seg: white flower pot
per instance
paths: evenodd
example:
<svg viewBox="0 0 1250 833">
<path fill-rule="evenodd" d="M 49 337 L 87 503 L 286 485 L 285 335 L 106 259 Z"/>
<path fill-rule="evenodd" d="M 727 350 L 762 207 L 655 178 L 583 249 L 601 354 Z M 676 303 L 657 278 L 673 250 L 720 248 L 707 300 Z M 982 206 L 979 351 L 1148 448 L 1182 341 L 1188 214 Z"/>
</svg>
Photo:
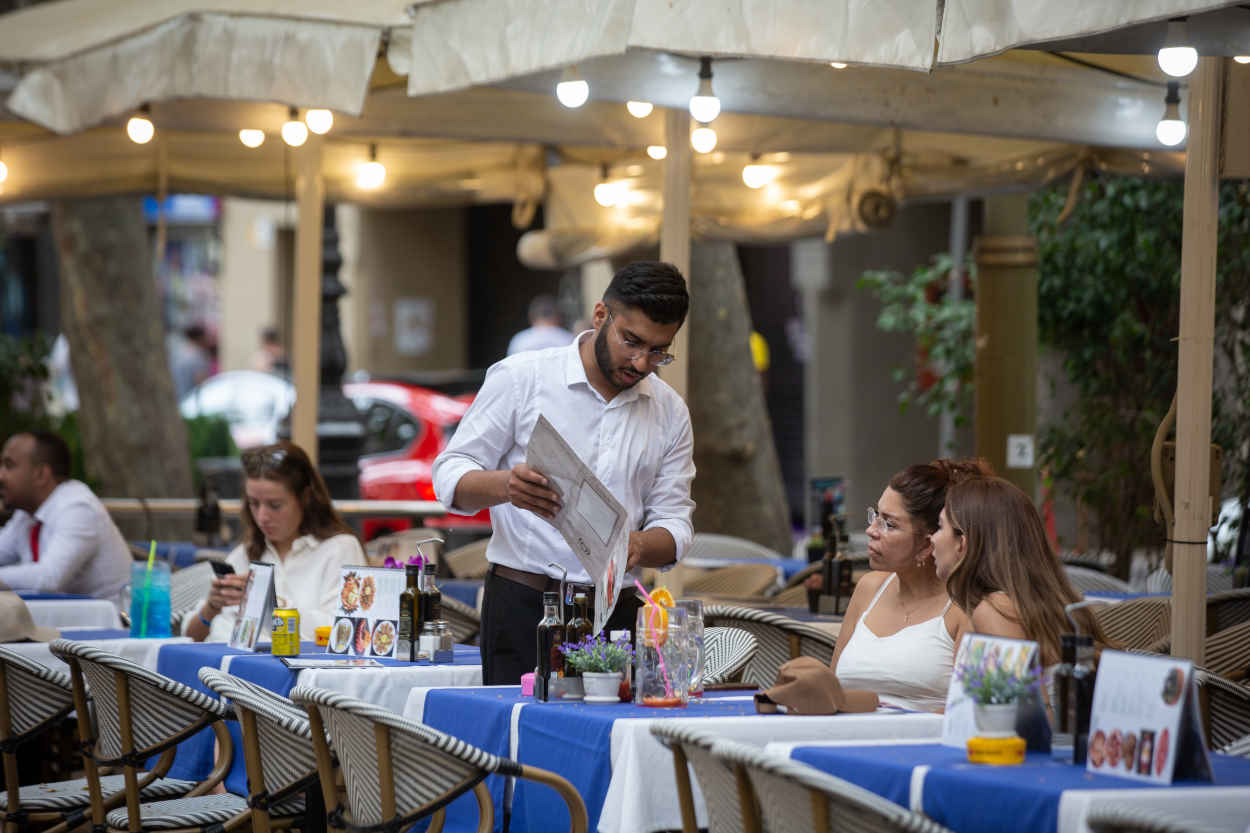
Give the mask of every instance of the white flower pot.
<svg viewBox="0 0 1250 833">
<path fill-rule="evenodd" d="M 1015 728 L 1018 707 L 1018 703 L 1013 702 L 1004 704 L 974 704 L 974 716 L 979 736 L 986 737 L 1010 737 L 1016 735 Z"/>
<path fill-rule="evenodd" d="M 623 672 L 582 672 L 582 678 L 586 703 L 606 703 L 619 702 L 619 690 Z"/>
</svg>

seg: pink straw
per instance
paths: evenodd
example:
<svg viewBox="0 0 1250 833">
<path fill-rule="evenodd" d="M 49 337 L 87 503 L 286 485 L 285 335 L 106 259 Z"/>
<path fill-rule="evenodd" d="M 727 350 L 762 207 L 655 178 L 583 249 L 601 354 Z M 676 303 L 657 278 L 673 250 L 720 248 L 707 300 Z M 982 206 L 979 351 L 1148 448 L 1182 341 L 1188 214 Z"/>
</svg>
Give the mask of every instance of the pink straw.
<svg viewBox="0 0 1250 833">
<path fill-rule="evenodd" d="M 659 606 L 635 577 L 634 583 L 638 590 L 643 596 L 651 607 L 652 611 L 648 616 L 648 629 L 653 635 L 658 629 L 655 620 Z M 658 638 L 656 636 L 656 649 L 666 689 L 666 697 L 673 697 L 673 691 L 662 653 Z"/>
</svg>

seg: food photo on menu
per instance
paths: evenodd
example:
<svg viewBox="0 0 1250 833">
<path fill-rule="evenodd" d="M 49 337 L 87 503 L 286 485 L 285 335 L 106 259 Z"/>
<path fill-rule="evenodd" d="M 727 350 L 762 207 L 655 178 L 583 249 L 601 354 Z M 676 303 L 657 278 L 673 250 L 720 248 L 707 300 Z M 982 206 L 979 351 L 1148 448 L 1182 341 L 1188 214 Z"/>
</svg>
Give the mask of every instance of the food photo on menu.
<svg viewBox="0 0 1250 833">
<path fill-rule="evenodd" d="M 353 656 L 393 657 L 396 645 L 399 595 L 407 585 L 404 571 L 382 568 L 352 567 L 345 568 L 340 580 L 339 602 L 327 647 L 329 653 Z"/>
</svg>

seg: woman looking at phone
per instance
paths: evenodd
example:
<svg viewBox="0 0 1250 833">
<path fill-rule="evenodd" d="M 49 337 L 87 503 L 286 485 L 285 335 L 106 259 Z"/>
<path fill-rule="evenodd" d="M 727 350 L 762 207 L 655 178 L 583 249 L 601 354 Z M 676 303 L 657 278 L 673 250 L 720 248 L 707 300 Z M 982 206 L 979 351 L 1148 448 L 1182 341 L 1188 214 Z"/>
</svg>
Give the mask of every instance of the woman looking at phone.
<svg viewBox="0 0 1250 833">
<path fill-rule="evenodd" d="M 228 641 L 238 616 L 238 607 L 244 596 L 252 563 L 274 564 L 274 583 L 277 606 L 299 609 L 301 640 L 313 641 L 316 627 L 330 625 L 338 602 L 338 589 L 343 567 L 367 563 L 358 539 L 334 509 L 324 481 L 302 448 L 286 441 L 243 452 L 241 456 L 245 477 L 245 497 L 241 511 L 244 540 L 224 561 L 234 573 L 216 575 L 211 590 L 195 615 L 188 615 L 183 633 L 197 641 Z"/>
</svg>

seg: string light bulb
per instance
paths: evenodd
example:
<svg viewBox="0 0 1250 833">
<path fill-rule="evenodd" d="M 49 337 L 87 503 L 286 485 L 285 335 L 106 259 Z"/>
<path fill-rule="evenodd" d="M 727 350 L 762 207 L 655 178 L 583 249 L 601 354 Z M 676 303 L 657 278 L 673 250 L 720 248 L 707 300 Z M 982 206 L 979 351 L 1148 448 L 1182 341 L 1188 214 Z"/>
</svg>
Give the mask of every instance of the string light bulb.
<svg viewBox="0 0 1250 833">
<path fill-rule="evenodd" d="M 1177 78 L 1188 76 L 1196 67 L 1198 59 L 1198 52 L 1191 44 L 1189 37 L 1185 18 L 1175 18 L 1168 21 L 1164 43 L 1157 53 L 1157 59 L 1160 69 L 1167 74 Z"/>
<path fill-rule="evenodd" d="M 609 170 L 607 164 L 601 166 L 600 173 L 600 180 L 593 189 L 593 195 L 596 202 L 605 208 L 615 206 L 619 200 L 620 194 L 619 184 L 608 182 Z"/>
<path fill-rule="evenodd" d="M 848 66 L 847 63 L 835 61 L 830 62 L 831 67 L 839 70 L 844 69 Z"/>
<path fill-rule="evenodd" d="M 333 113 L 329 109 L 319 108 L 309 109 L 305 112 L 305 122 L 309 130 L 318 135 L 323 135 L 329 132 L 333 125 Z"/>
<path fill-rule="evenodd" d="M 760 164 L 758 154 L 752 154 L 750 163 L 744 166 L 742 170 L 742 180 L 747 187 L 754 189 L 759 189 L 771 183 L 778 176 L 778 169 L 772 165 Z"/>
<path fill-rule="evenodd" d="M 143 104 L 139 109 L 128 121 L 126 125 L 126 132 L 131 141 L 140 145 L 148 143 L 154 137 L 155 129 L 150 117 L 150 108 L 149 104 Z"/>
<path fill-rule="evenodd" d="M 1238 55 L 1234 57 L 1234 61 L 1239 64 L 1250 64 L 1250 55 Z"/>
<path fill-rule="evenodd" d="M 700 153 L 709 153 L 715 148 L 717 141 L 717 135 L 714 129 L 706 126 L 702 126 L 692 131 L 691 136 L 691 143 L 694 150 Z"/>
<path fill-rule="evenodd" d="M 0 158 L 0 183 L 2 183 L 7 179 L 8 173 L 8 169 L 6 164 Z"/>
<path fill-rule="evenodd" d="M 712 79 L 711 58 L 705 56 L 700 59 L 699 84 L 695 94 L 689 101 L 689 110 L 692 116 L 696 121 L 706 125 L 714 121 L 721 111 L 721 102 L 714 92 L 712 86 Z"/>
<path fill-rule="evenodd" d="M 556 95 L 561 104 L 570 109 L 576 109 L 585 104 L 589 96 L 589 83 L 581 77 L 575 66 L 565 67 L 560 80 L 556 86 Z"/>
<path fill-rule="evenodd" d="M 1187 132 L 1187 126 L 1181 118 L 1179 110 L 1179 82 L 1168 82 L 1164 113 L 1156 127 L 1156 137 L 1161 144 L 1170 147 L 1178 145 L 1185 140 Z"/>
<path fill-rule="evenodd" d="M 647 154 L 651 159 L 659 161 L 665 159 L 667 155 L 667 148 L 663 145 L 649 145 L 646 149 Z"/>
<path fill-rule="evenodd" d="M 245 146 L 253 149 L 261 146 L 265 140 L 265 135 L 263 130 L 252 128 L 239 129 L 238 135 L 240 142 Z"/>
<path fill-rule="evenodd" d="M 372 143 L 369 147 L 369 159 L 357 165 L 355 181 L 357 188 L 364 190 L 374 190 L 381 187 L 385 181 L 387 171 L 383 164 L 377 161 L 377 145 Z"/>
<path fill-rule="evenodd" d="M 292 147 L 300 147 L 305 143 L 308 137 L 308 129 L 304 122 L 299 120 L 298 111 L 294 106 L 289 109 L 288 119 L 281 128 L 281 135 L 285 143 Z"/>
<path fill-rule="evenodd" d="M 651 102 L 631 100 L 626 102 L 626 106 L 629 113 L 634 117 L 640 119 L 645 118 L 651 114 L 654 105 Z"/>
</svg>

